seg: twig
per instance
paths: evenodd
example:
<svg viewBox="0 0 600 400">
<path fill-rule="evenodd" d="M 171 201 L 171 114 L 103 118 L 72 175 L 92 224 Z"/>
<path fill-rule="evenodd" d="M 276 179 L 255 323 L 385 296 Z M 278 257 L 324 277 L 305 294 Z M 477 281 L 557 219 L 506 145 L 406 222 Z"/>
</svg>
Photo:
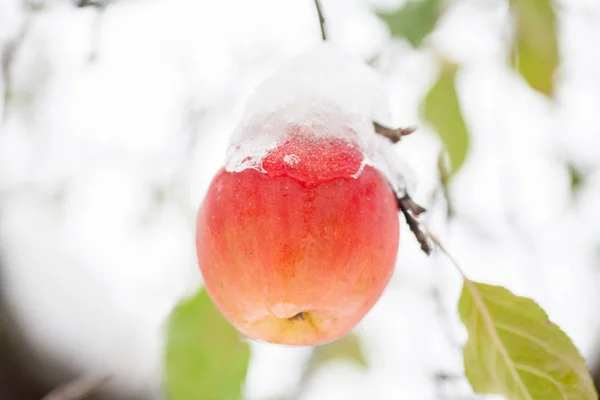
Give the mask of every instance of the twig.
<svg viewBox="0 0 600 400">
<path fill-rule="evenodd" d="M 426 211 L 425 209 L 412 200 L 408 194 L 406 194 L 401 198 L 397 198 L 398 206 L 405 217 L 407 223 L 420 245 L 422 250 L 428 255 L 430 255 L 432 251 L 428 238 L 428 235 L 421 222 L 418 217 L 422 213 Z"/>
<path fill-rule="evenodd" d="M 376 133 L 389 139 L 393 144 L 399 142 L 402 137 L 409 135 L 416 131 L 416 127 L 397 128 L 395 129 L 386 127 L 376 122 L 373 122 L 374 128 Z"/>
<path fill-rule="evenodd" d="M 102 1 L 86 0 L 75 0 L 75 5 L 80 8 L 89 7 L 103 8 L 106 6 L 106 2 Z"/>
<path fill-rule="evenodd" d="M 315 0 L 315 5 L 317 10 L 319 21 L 321 33 L 322 40 L 326 42 L 327 38 L 325 27 L 325 19 L 322 12 L 322 8 L 319 0 Z"/>
<path fill-rule="evenodd" d="M 406 192 L 401 198 L 397 193 L 396 197 L 398 206 L 405 217 L 407 223 L 420 245 L 422 250 L 429 256 L 431 253 L 431 247 L 426 234 L 418 217 L 418 216 L 426 211 L 426 210 L 411 199 L 409 195 Z M 373 120 L 373 126 L 376 134 L 378 134 L 388 139 L 394 144 L 400 141 L 401 137 L 408 135 L 414 132 L 417 129 L 412 127 L 404 128 L 388 128 Z"/>
<path fill-rule="evenodd" d="M 80 378 L 59 387 L 54 390 L 44 397 L 42 400 L 83 400 L 95 392 L 111 378 L 110 376 L 100 376 L 102 377 L 86 378 Z"/>
<path fill-rule="evenodd" d="M 422 225 L 421 227 L 430 240 L 436 245 L 441 252 L 445 254 L 464 279 L 466 281 L 470 281 L 466 276 L 466 275 L 460 266 L 457 260 L 453 257 L 436 236 L 429 231 L 426 227 Z"/>
</svg>

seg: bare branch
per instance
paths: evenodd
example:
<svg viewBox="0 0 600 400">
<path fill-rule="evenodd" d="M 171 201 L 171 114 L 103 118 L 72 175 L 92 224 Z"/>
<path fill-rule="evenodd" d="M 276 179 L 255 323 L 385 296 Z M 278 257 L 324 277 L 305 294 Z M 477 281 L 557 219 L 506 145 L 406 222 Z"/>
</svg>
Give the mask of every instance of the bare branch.
<svg viewBox="0 0 600 400">
<path fill-rule="evenodd" d="M 409 227 L 415 236 L 420 245 L 422 250 L 428 255 L 431 255 L 432 250 L 427 233 L 419 219 L 417 216 L 426 211 L 425 209 L 416 203 L 406 194 L 401 198 L 397 199 L 399 208 L 402 212 L 406 220 Z"/>
<path fill-rule="evenodd" d="M 395 191 L 398 207 L 405 217 L 407 223 L 420 245 L 422 250 L 429 256 L 432 251 L 426 231 L 423 228 L 418 216 L 427 210 L 414 202 L 407 193 L 401 194 Z M 373 125 L 376 133 L 388 139 L 394 144 L 400 141 L 401 137 L 406 136 L 414 132 L 417 129 L 412 127 L 404 128 L 397 128 L 395 129 L 384 126 L 373 120 Z M 396 182 L 390 182 L 393 188 Z"/>
<path fill-rule="evenodd" d="M 327 41 L 327 37 L 325 27 L 325 19 L 322 12 L 322 8 L 319 0 L 315 0 L 315 5 L 317 10 L 319 21 L 321 32 L 321 36 L 323 41 Z"/>
<path fill-rule="evenodd" d="M 107 6 L 106 1 L 88 0 L 75 0 L 75 5 L 80 8 L 89 7 L 103 8 Z"/>
<path fill-rule="evenodd" d="M 101 377 L 85 378 L 80 378 L 59 387 L 48 394 L 41 400 L 84 400 L 95 392 L 111 378 L 110 376 L 99 376 Z"/>
</svg>

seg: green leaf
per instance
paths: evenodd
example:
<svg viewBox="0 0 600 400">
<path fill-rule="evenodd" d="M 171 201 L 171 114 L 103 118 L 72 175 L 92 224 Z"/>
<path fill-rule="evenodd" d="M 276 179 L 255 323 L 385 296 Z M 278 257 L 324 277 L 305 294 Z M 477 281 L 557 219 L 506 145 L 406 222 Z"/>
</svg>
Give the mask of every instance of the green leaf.
<svg viewBox="0 0 600 400">
<path fill-rule="evenodd" d="M 224 399 L 233 400 L 242 398 L 242 385 L 245 379 L 249 360 L 249 345 L 241 340 L 237 332 L 224 318 L 214 306 L 205 290 L 201 290 L 193 297 L 180 302 L 172 312 L 169 318 L 165 359 L 165 390 L 169 400 L 217 400 Z"/>
<path fill-rule="evenodd" d="M 532 88 L 548 96 L 552 96 L 554 92 L 554 77 L 559 61 L 559 56 L 556 29 L 556 19 L 551 0 L 511 0 L 510 3 L 516 31 L 512 52 L 512 63 L 518 71 Z"/>
<path fill-rule="evenodd" d="M 459 311 L 461 319 L 467 329 L 469 338 L 463 350 L 466 375 L 475 392 L 482 394 L 501 394 L 512 400 L 598 400 L 598 395 L 582 357 L 567 335 L 556 325 L 549 320 L 547 315 L 533 300 L 515 295 L 505 288 L 474 282 L 465 278 L 462 292 L 459 302 Z"/>
<path fill-rule="evenodd" d="M 439 136 L 449 156 L 451 167 L 450 173 L 453 174 L 459 170 L 465 160 L 470 141 L 469 134 L 464 120 L 462 114 L 456 90 L 456 78 L 457 66 L 448 62 L 444 62 L 438 79 L 426 96 L 423 102 L 423 116 L 424 120 L 432 124 Z"/>
<path fill-rule="evenodd" d="M 364 368 L 367 368 L 367 362 L 364 356 L 360 340 L 357 336 L 349 334 L 331 343 L 316 347 L 310 362 L 312 367 L 315 368 L 328 362 L 339 360 L 346 360 L 354 363 Z"/>
<path fill-rule="evenodd" d="M 440 13 L 439 6 L 440 0 L 408 0 L 408 2 L 404 7 L 393 13 L 378 13 L 379 17 L 387 24 L 393 37 L 400 37 L 405 39 L 415 48 L 419 47 L 427 35 L 431 33 L 434 29 Z"/>
</svg>

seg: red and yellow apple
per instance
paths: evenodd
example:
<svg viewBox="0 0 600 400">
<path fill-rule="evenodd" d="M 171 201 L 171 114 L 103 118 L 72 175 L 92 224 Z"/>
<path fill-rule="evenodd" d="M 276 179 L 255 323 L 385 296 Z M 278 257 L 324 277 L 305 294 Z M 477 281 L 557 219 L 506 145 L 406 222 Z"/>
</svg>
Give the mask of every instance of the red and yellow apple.
<svg viewBox="0 0 600 400">
<path fill-rule="evenodd" d="M 379 299 L 393 272 L 399 240 L 398 208 L 395 196 L 383 175 L 374 167 L 363 164 L 364 156 L 359 147 L 350 140 L 304 134 L 298 131 L 266 155 L 262 161 L 262 170 L 249 168 L 239 172 L 220 170 L 212 182 L 197 216 L 197 255 L 207 291 L 222 314 L 242 333 L 251 338 L 268 342 L 293 345 L 314 345 L 329 342 L 345 334 L 357 324 Z"/>
</svg>

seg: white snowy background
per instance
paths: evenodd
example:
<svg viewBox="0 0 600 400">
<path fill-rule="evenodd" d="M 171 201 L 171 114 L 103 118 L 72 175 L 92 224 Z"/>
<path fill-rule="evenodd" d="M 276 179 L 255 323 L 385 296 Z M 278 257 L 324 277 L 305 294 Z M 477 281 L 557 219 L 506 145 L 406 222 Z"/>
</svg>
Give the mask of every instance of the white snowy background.
<svg viewBox="0 0 600 400">
<path fill-rule="evenodd" d="M 8 94 L 0 99 L 0 219 L 1 291 L 22 341 L 30 347 L 36 371 L 49 382 L 58 382 L 71 374 L 114 374 L 117 378 L 112 387 L 122 395 L 159 399 L 164 321 L 175 303 L 202 285 L 194 250 L 194 214 L 215 171 L 224 163 L 227 142 L 252 90 L 285 60 L 319 42 L 321 36 L 312 0 L 114 0 L 99 13 L 95 7 L 78 8 L 66 0 L 31 1 L 27 7 L 21 0 L 0 0 L 0 46 L 19 44 L 0 84 Z M 600 348 L 600 52 L 600 3 L 595 0 L 561 0 L 558 8 L 561 60 L 556 101 L 552 102 L 528 88 L 525 82 L 505 65 L 512 29 L 504 0 L 455 0 L 423 50 L 413 50 L 404 42 L 394 40 L 373 11 L 398 8 L 404 1 L 323 0 L 330 38 L 343 49 L 367 60 L 380 55 L 375 65 L 388 85 L 395 125 L 420 125 L 420 131 L 397 145 L 397 152 L 413 168 L 414 198 L 429 209 L 428 222 L 473 279 L 504 285 L 518 294 L 534 298 L 569 335 L 593 367 Z M 461 280 L 443 256 L 425 257 L 404 223 L 397 270 L 383 297 L 357 329 L 370 367 L 366 370 L 341 361 L 322 368 L 301 393 L 300 399 L 476 399 L 462 375 L 461 343 L 466 339 L 455 311 Z M 419 102 L 436 78 L 435 52 L 464 65 L 458 76 L 458 92 L 473 142 L 466 163 L 452 182 L 450 193 L 457 217 L 449 223 L 445 218 L 445 203 L 440 196 L 436 164 L 440 146 L 436 134 L 419 120 Z M 252 343 L 252 361 L 245 388 L 247 399 L 260 400 L 293 394 L 310 350 Z M 583 171 L 586 179 L 580 190 L 572 196 L 566 160 Z"/>
</svg>

